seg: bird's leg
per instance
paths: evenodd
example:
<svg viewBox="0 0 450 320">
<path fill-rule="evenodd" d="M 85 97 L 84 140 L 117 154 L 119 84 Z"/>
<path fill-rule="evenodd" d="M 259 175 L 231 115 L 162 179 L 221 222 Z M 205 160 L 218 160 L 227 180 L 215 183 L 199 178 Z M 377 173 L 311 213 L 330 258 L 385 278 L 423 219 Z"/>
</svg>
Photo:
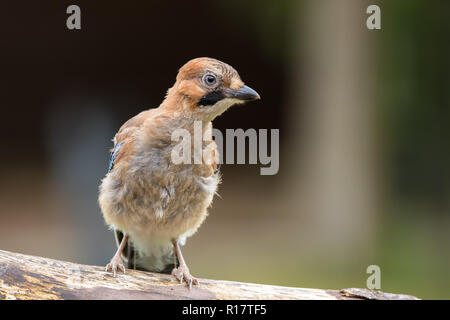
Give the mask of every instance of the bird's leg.
<svg viewBox="0 0 450 320">
<path fill-rule="evenodd" d="M 121 257 L 122 252 L 126 244 L 128 239 L 128 235 L 124 233 L 124 236 L 115 254 L 108 265 L 106 266 L 105 270 L 106 272 L 111 271 L 113 272 L 113 276 L 116 277 L 117 269 L 121 270 L 124 274 L 125 272 L 125 267 L 123 261 Z"/>
<path fill-rule="evenodd" d="M 182 284 L 183 280 L 191 289 L 192 284 L 198 285 L 198 280 L 191 275 L 188 267 L 187 266 L 182 254 L 180 247 L 177 240 L 173 239 L 175 240 L 172 240 L 173 245 L 175 254 L 177 255 L 179 263 L 179 266 L 174 268 L 172 271 L 172 275 L 174 275 Z"/>
</svg>

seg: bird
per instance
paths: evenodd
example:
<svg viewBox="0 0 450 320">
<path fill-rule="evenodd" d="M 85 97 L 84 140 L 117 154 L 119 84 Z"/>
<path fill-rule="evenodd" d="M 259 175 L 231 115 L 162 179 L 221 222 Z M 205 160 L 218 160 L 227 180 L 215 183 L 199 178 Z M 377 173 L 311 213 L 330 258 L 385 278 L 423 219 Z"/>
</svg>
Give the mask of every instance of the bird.
<svg viewBox="0 0 450 320">
<path fill-rule="evenodd" d="M 212 121 L 232 106 L 260 99 L 259 93 L 243 83 L 238 73 L 232 66 L 213 58 L 202 57 L 190 60 L 179 69 L 173 86 L 167 90 L 164 100 L 158 107 L 143 111 L 124 123 L 114 137 L 108 171 L 100 184 L 98 201 L 106 224 L 115 234 L 117 250 L 105 269 L 116 277 L 119 270 L 125 273 L 126 268 L 171 274 L 181 283 L 185 282 L 189 288 L 198 284 L 198 279 L 192 276 L 180 249 L 189 237 L 195 234 L 206 218 L 221 179 L 219 168 L 219 155 L 217 146 L 212 136 Z M 173 133 L 180 129 L 193 135 L 196 122 L 202 127 L 203 140 L 200 146 L 204 162 L 186 161 L 182 163 L 175 163 L 172 159 L 180 140 L 173 139 Z"/>
</svg>

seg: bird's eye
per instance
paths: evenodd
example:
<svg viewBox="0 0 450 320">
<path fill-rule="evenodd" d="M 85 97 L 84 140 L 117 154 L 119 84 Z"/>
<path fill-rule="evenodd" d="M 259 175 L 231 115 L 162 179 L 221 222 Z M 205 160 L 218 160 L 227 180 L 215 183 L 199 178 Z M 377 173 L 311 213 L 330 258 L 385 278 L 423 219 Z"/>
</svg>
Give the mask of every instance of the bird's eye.
<svg viewBox="0 0 450 320">
<path fill-rule="evenodd" d="M 209 86 L 214 85 L 216 82 L 217 81 L 215 76 L 210 74 L 206 74 L 208 75 L 205 75 L 203 79 L 204 83 L 208 85 Z"/>
</svg>

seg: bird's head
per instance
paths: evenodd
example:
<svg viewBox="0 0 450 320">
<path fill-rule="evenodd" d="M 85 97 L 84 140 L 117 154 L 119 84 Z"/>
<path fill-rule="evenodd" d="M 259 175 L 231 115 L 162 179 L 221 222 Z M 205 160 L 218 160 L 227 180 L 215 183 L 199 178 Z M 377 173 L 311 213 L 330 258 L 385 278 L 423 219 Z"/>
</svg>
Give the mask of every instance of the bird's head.
<svg viewBox="0 0 450 320">
<path fill-rule="evenodd" d="M 195 116 L 198 119 L 210 121 L 225 111 L 232 105 L 254 100 L 260 99 L 259 93 L 244 84 L 236 70 L 229 65 L 218 60 L 210 58 L 197 58 L 191 60 L 181 67 L 178 73 L 175 85 L 168 92 L 167 99 L 171 98 L 181 102 L 176 104 L 177 108 L 181 108 Z"/>
</svg>

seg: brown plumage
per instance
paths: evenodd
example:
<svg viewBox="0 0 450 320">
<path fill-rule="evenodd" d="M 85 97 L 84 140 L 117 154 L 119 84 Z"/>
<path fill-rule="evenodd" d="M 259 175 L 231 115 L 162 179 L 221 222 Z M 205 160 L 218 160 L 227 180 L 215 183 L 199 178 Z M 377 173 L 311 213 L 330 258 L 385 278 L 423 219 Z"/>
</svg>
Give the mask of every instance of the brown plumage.
<svg viewBox="0 0 450 320">
<path fill-rule="evenodd" d="M 157 108 L 142 112 L 125 123 L 115 136 L 110 169 L 100 187 L 99 201 L 106 223 L 117 232 L 119 249 L 106 268 L 116 273 L 117 268 L 126 271 L 120 254 L 124 252 L 130 266 L 159 272 L 173 268 L 172 273 L 181 281 L 185 281 L 190 285 L 198 282 L 191 275 L 181 253 L 180 247 L 188 237 L 195 233 L 205 219 L 220 180 L 217 170 L 218 156 L 217 148 L 212 138 L 212 120 L 234 104 L 259 99 L 259 95 L 243 83 L 235 69 L 225 63 L 209 58 L 197 58 L 188 62 L 180 69 L 173 87 L 169 89 L 163 103 Z M 203 162 L 195 164 L 193 158 L 196 151 L 193 149 L 189 163 L 174 164 L 172 153 L 180 142 L 172 139 L 173 132 L 181 129 L 193 136 L 197 123 L 201 128 L 204 134 L 201 153 Z M 189 143 L 189 148 L 193 148 L 193 139 Z M 179 263 L 178 269 L 174 264 Z"/>
</svg>

